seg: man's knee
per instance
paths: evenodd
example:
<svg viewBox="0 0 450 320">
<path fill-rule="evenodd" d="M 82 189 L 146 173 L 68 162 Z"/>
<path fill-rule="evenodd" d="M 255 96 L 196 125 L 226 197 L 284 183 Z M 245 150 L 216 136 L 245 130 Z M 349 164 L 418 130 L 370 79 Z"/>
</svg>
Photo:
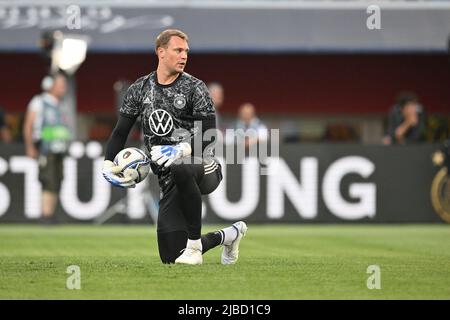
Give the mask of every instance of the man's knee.
<svg viewBox="0 0 450 320">
<path fill-rule="evenodd" d="M 181 255 L 182 251 L 186 246 L 187 238 L 187 232 L 183 230 L 182 231 L 164 232 L 157 232 L 158 244 L 158 248 L 161 261 L 165 264 L 174 263 L 177 258 Z"/>
<path fill-rule="evenodd" d="M 163 243 L 162 246 L 160 242 L 159 249 L 159 255 L 162 263 L 166 264 L 170 264 L 175 262 L 176 258 L 181 254 L 173 244 Z"/>
<path fill-rule="evenodd" d="M 160 252 L 160 258 L 162 263 L 165 264 L 174 264 L 177 257 L 173 256 L 162 255 Z"/>
</svg>

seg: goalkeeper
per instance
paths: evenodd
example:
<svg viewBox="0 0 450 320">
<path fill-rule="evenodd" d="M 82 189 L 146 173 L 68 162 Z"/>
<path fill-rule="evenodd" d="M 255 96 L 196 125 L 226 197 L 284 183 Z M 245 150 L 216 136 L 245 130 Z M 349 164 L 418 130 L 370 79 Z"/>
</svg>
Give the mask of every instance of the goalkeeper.
<svg viewBox="0 0 450 320">
<path fill-rule="evenodd" d="M 221 260 L 223 264 L 234 264 L 237 260 L 240 240 L 247 230 L 246 224 L 240 221 L 224 229 L 201 236 L 201 218 L 202 204 L 201 195 L 208 194 L 214 191 L 222 180 L 221 165 L 215 160 L 212 143 L 202 139 L 204 133 L 209 130 L 216 130 L 215 109 L 206 86 L 202 81 L 184 72 L 189 49 L 187 35 L 179 30 L 169 29 L 164 31 L 157 37 L 155 50 L 158 57 L 158 69 L 139 79 L 130 86 L 120 109 L 118 121 L 107 143 L 103 172 L 104 177 L 112 184 L 121 187 L 134 187 L 133 174 L 124 176 L 120 173 L 122 168 L 117 167 L 112 161 L 117 153 L 124 148 L 129 133 L 137 118 L 141 117 L 145 145 L 152 161 L 151 166 L 152 170 L 158 177 L 161 195 L 157 225 L 157 236 L 160 257 L 163 263 L 202 264 L 202 254 L 219 245 L 223 245 Z M 200 154 L 194 153 L 197 149 L 201 150 Z M 195 141 L 200 141 L 196 148 Z"/>
</svg>

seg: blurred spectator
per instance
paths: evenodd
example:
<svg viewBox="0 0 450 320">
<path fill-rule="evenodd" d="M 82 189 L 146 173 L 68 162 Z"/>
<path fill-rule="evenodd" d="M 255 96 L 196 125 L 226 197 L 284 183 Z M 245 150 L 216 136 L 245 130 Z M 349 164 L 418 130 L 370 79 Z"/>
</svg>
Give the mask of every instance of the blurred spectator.
<svg viewBox="0 0 450 320">
<path fill-rule="evenodd" d="M 12 140 L 12 136 L 9 128 L 6 122 L 6 117 L 4 112 L 2 108 L 0 106 L 0 140 L 1 142 L 10 143 Z"/>
<path fill-rule="evenodd" d="M 66 77 L 62 74 L 58 74 L 45 77 L 42 82 L 42 89 L 44 92 L 33 97 L 28 106 L 23 129 L 26 149 L 26 154 L 33 159 L 38 159 L 39 169 L 39 179 L 42 185 L 42 221 L 46 223 L 55 222 L 53 218 L 63 177 L 63 160 L 67 150 L 70 133 L 61 108 L 61 101 L 66 92 Z"/>
<path fill-rule="evenodd" d="M 282 120 L 280 127 L 280 131 L 283 142 L 288 143 L 293 143 L 300 142 L 301 138 L 300 134 L 299 125 L 297 122 L 289 120 L 284 120 L 283 122 Z"/>
<path fill-rule="evenodd" d="M 224 101 L 224 91 L 223 87 L 220 83 L 216 82 L 212 82 L 207 85 L 207 86 L 216 111 L 216 128 L 222 131 L 220 119 L 220 114 L 219 110 L 222 106 Z"/>
<path fill-rule="evenodd" d="M 226 136 L 227 143 L 235 141 L 236 135 L 238 136 L 243 134 L 244 142 L 247 148 L 254 144 L 256 144 L 260 141 L 267 141 L 269 133 L 267 128 L 265 124 L 256 116 L 255 106 L 250 103 L 245 103 L 240 106 L 238 113 L 238 118 L 234 124 L 233 129 L 240 130 L 231 135 L 229 131 L 227 133 L 227 138 Z"/>
<path fill-rule="evenodd" d="M 323 140 L 333 142 L 358 142 L 359 140 L 358 135 L 354 127 L 350 125 L 343 123 L 331 123 L 326 126 L 326 130 L 324 134 Z"/>
<path fill-rule="evenodd" d="M 423 134 L 425 123 L 423 107 L 419 103 L 417 96 L 413 93 L 406 92 L 399 95 L 396 105 L 393 106 L 389 114 L 387 136 L 384 137 L 383 142 L 385 144 L 402 144 L 418 142 L 423 140 Z"/>
</svg>

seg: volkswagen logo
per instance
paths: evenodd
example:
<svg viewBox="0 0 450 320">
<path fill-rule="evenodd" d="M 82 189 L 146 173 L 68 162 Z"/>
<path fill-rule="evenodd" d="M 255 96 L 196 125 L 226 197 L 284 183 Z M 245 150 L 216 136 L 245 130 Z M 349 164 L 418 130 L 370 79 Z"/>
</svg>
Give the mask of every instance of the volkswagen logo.
<svg viewBox="0 0 450 320">
<path fill-rule="evenodd" d="M 158 136 L 164 136 L 171 132 L 173 127 L 173 120 L 171 114 L 166 111 L 161 109 L 157 109 L 150 114 L 149 123 L 150 128 L 153 133 Z"/>
</svg>

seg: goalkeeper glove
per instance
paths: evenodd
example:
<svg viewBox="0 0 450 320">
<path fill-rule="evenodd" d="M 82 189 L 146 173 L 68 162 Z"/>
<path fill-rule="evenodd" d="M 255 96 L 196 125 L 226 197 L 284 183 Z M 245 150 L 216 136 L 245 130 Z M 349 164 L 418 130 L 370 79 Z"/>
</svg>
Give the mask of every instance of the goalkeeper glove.
<svg viewBox="0 0 450 320">
<path fill-rule="evenodd" d="M 122 167 L 118 166 L 113 162 L 109 160 L 104 160 L 103 166 L 102 173 L 105 179 L 113 185 L 118 187 L 127 188 L 134 188 L 136 184 L 135 179 L 138 178 L 138 174 L 136 170 L 131 168 L 125 169 L 122 173 Z"/>
<path fill-rule="evenodd" d="M 177 160 L 190 155 L 191 153 L 191 147 L 189 143 L 184 142 L 176 145 L 167 145 L 153 146 L 151 149 L 151 160 L 155 162 L 160 166 L 164 164 L 165 167 L 169 167 L 173 162 Z"/>
</svg>

